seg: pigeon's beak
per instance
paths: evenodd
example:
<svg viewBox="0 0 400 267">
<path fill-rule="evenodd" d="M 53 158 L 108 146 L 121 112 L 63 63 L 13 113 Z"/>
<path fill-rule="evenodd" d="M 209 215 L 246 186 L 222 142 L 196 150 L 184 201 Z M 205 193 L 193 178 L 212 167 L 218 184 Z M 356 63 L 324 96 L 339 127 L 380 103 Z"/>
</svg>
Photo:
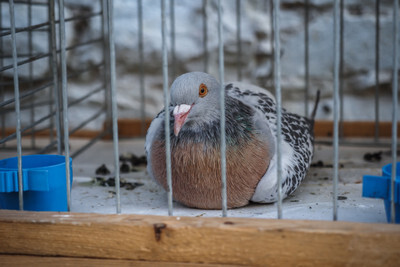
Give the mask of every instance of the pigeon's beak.
<svg viewBox="0 0 400 267">
<path fill-rule="evenodd" d="M 185 122 L 188 115 L 192 107 L 192 105 L 182 104 L 180 105 L 175 106 L 173 113 L 175 119 L 174 126 L 174 132 L 175 136 L 178 136 L 180 130 Z"/>
</svg>

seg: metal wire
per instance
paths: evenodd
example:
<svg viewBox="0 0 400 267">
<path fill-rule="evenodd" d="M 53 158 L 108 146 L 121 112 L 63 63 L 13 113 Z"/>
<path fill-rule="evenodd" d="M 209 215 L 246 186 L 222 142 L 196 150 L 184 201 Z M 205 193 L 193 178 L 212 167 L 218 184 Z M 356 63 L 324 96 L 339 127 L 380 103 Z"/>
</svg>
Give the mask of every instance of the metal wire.
<svg viewBox="0 0 400 267">
<path fill-rule="evenodd" d="M 19 89 L 19 82 L 18 73 L 17 58 L 18 60 L 17 51 L 16 41 L 15 24 L 15 9 L 13 0 L 9 0 L 10 22 L 11 28 L 12 44 L 13 66 L 14 92 L 14 96 L 16 100 L 15 103 L 15 110 L 17 122 L 16 125 L 17 149 L 18 165 L 18 175 L 19 205 L 19 209 L 22 210 L 24 209 L 23 191 L 22 168 L 22 159 L 21 136 L 21 119 L 20 112 Z"/>
<path fill-rule="evenodd" d="M 309 91 L 310 87 L 309 82 L 309 0 L 305 0 L 305 23 L 304 50 L 305 48 L 304 53 L 305 75 L 305 97 L 304 95 L 305 101 L 305 114 L 304 114 L 306 117 L 310 115 L 309 110 L 308 104 L 309 96 Z"/>
<path fill-rule="evenodd" d="M 236 35 L 237 41 L 237 73 L 238 81 L 241 81 L 242 79 L 242 53 L 241 34 L 241 0 L 236 0 L 236 22 L 237 32 L 236 30 L 237 37 Z"/>
<path fill-rule="evenodd" d="M 117 119 L 118 115 L 116 99 L 116 84 L 115 49 L 114 37 L 113 12 L 113 0 L 107 0 L 107 19 L 109 35 L 109 41 L 110 75 L 111 104 L 112 118 L 113 140 L 114 163 L 116 200 L 116 212 L 117 214 L 121 213 L 120 185 L 120 178 L 119 159 L 118 136 L 118 126 Z"/>
<path fill-rule="evenodd" d="M 61 72 L 61 81 L 62 99 L 63 111 L 62 109 L 63 124 L 64 146 L 64 151 L 66 170 L 67 206 L 67 210 L 70 211 L 71 199 L 70 184 L 71 178 L 70 167 L 70 163 L 69 140 L 69 136 L 68 105 L 67 80 L 67 73 L 66 50 L 66 43 L 64 13 L 64 0 L 59 0 L 60 36 L 60 46 L 61 52 L 60 56 Z"/>
<path fill-rule="evenodd" d="M 203 26 L 203 52 L 204 66 L 203 68 L 205 73 L 208 73 L 209 64 L 208 61 L 208 56 L 209 58 L 208 51 L 208 45 L 207 47 L 208 40 L 208 36 L 207 17 L 207 0 L 203 0 L 202 4 L 202 8 Z"/>
<path fill-rule="evenodd" d="M 169 105 L 170 105 L 168 89 L 168 58 L 166 40 L 166 0 L 161 0 L 161 17 L 162 39 L 162 55 L 163 77 L 163 91 L 164 95 L 165 115 L 165 130 L 166 164 L 166 168 L 168 191 L 167 189 L 168 195 L 168 215 L 171 216 L 173 215 L 172 181 L 171 166 L 171 157 L 170 134 L 170 116 Z"/>
<path fill-rule="evenodd" d="M 395 223 L 396 214 L 395 203 L 395 181 L 397 173 L 397 137 L 398 105 L 398 45 L 399 41 L 398 24 L 398 13 L 399 5 L 398 0 L 394 0 L 393 15 L 393 70 L 392 93 L 392 130 L 392 164 L 391 187 L 391 222 Z"/>
<path fill-rule="evenodd" d="M 33 45 L 32 30 L 28 31 L 28 52 L 30 56 L 32 56 L 33 50 Z M 31 123 L 33 123 L 35 119 L 35 101 L 34 97 L 31 101 L 30 106 L 30 119 Z M 31 0 L 29 0 L 28 3 L 27 16 L 28 14 L 28 23 L 30 27 L 32 24 L 32 7 Z M 33 62 L 32 62 L 28 65 L 29 69 L 29 87 L 31 88 L 33 85 Z M 35 130 L 33 126 L 31 133 L 31 147 L 34 149 L 36 145 L 35 138 L 35 133 L 34 135 Z"/>
<path fill-rule="evenodd" d="M 0 112 L 1 120 L 1 138 L 4 138 L 6 134 L 5 129 L 5 114 L 2 112 Z M 0 105 L 4 100 L 4 91 L 5 91 L 3 86 L 0 86 Z M 4 39 L 0 38 L 0 51 L 4 51 L 3 48 L 3 40 Z M 3 67 L 4 62 L 3 57 L 0 57 L 0 68 Z M 0 83 L 2 84 L 4 83 L 4 79 L 3 75 L 0 75 Z M 2 28 L 3 27 L 2 20 L 1 18 L 0 20 L 0 28 Z M 0 14 L 2 14 L 2 6 L 0 3 Z M 4 148 L 5 147 L 5 143 L 1 146 Z"/>
<path fill-rule="evenodd" d="M 376 21 L 375 26 L 375 76 L 375 128 L 375 142 L 378 142 L 379 138 L 379 100 L 380 76 L 379 78 L 380 60 L 380 0 L 376 0 L 375 13 L 375 17 Z"/>
<path fill-rule="evenodd" d="M 339 0 L 340 2 L 340 26 L 339 41 L 340 45 L 339 60 L 339 91 L 340 105 L 339 110 L 340 108 L 339 125 L 339 137 L 342 139 L 344 135 L 343 129 L 344 113 L 344 90 L 343 86 L 344 74 L 344 0 Z"/>
<path fill-rule="evenodd" d="M 333 160 L 333 219 L 335 222 L 338 218 L 338 176 L 339 154 L 339 111 L 340 106 L 339 91 L 339 71 L 340 49 L 340 30 L 339 7 L 339 0 L 334 0 L 334 11 L 333 18 L 334 34 L 333 38 L 334 42 L 334 55 L 333 78 L 334 82 L 333 95 L 334 106 L 333 108 L 334 122 L 333 147 L 334 145 Z"/>
<path fill-rule="evenodd" d="M 280 9 L 280 0 L 273 0 L 273 14 L 274 42 L 274 73 L 275 95 L 276 100 L 277 120 L 276 119 L 277 127 L 277 186 L 278 194 L 277 211 L 277 215 L 278 219 L 282 219 L 282 155 L 281 157 L 282 149 L 282 130 L 281 126 L 282 120 L 281 108 L 282 110 L 281 99 L 281 93 L 280 76 L 281 72 L 280 65 L 280 23 L 279 19 Z"/>
<path fill-rule="evenodd" d="M 171 75 L 173 79 L 176 77 L 176 51 L 175 46 L 176 48 L 175 39 L 176 39 L 175 34 L 175 2 L 174 0 L 170 0 L 170 19 L 171 43 L 171 67 Z"/>
<path fill-rule="evenodd" d="M 222 1 L 218 0 L 217 5 L 218 3 L 218 36 L 219 58 L 219 72 L 221 88 L 220 89 L 220 128 L 221 142 L 220 146 L 221 154 L 221 179 L 222 185 L 221 191 L 222 199 L 222 217 L 227 217 L 227 196 L 226 173 L 226 143 L 225 120 L 225 97 L 224 74 L 224 53 L 223 46 L 224 48 L 223 38 L 223 34 L 222 11 L 221 2 Z"/>
<path fill-rule="evenodd" d="M 144 136 L 146 132 L 146 123 L 145 118 L 146 114 L 145 113 L 146 109 L 145 102 L 145 94 L 144 73 L 144 59 L 143 38 L 143 11 L 142 0 L 138 0 L 138 36 L 139 60 L 140 67 L 139 65 L 140 88 L 141 104 L 140 108 L 141 112 L 141 135 Z"/>
</svg>

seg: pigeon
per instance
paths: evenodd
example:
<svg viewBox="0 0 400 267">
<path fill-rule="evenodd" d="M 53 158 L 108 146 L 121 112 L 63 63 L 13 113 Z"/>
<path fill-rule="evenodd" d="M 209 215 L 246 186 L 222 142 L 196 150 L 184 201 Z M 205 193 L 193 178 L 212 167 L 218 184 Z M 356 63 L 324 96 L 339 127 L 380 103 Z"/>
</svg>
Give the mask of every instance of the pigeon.
<svg viewBox="0 0 400 267">
<path fill-rule="evenodd" d="M 170 130 L 172 187 L 172 193 L 174 200 L 192 208 L 207 209 L 221 209 L 222 205 L 221 186 L 220 133 L 220 83 L 211 75 L 200 72 L 189 72 L 178 77 L 172 84 L 170 90 Z M 275 97 L 265 89 L 240 83 L 228 83 L 224 86 L 225 92 L 227 204 L 228 208 L 237 208 L 247 205 L 251 202 L 272 203 L 278 201 L 277 162 L 277 127 L 276 122 L 277 118 Z M 305 177 L 313 156 L 313 129 L 315 112 L 318 104 L 317 100 L 310 119 L 282 110 L 282 198 L 286 197 L 294 192 Z M 165 113 L 163 109 L 152 121 L 146 136 L 145 148 L 148 163 L 147 170 L 150 176 L 167 191 L 166 177 L 165 122 Z"/>
</svg>

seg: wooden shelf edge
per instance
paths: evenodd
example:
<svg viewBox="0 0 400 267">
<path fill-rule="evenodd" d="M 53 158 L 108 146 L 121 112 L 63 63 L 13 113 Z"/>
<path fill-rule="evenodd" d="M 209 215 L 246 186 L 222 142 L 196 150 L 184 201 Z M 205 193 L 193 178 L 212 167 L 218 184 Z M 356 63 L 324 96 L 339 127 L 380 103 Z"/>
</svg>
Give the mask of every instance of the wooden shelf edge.
<svg viewBox="0 0 400 267">
<path fill-rule="evenodd" d="M 141 129 L 143 123 L 138 119 L 118 119 L 118 133 L 120 138 L 125 138 L 144 137 L 152 120 L 147 118 L 145 121 L 144 134 Z M 343 137 L 359 137 L 372 138 L 375 134 L 375 123 L 368 121 L 345 121 L 343 124 Z M 333 121 L 315 121 L 314 131 L 315 137 L 333 137 Z M 95 130 L 80 130 L 69 136 L 72 138 L 94 138 L 101 132 Z M 379 137 L 386 138 L 391 136 L 392 126 L 391 122 L 379 122 Z M 36 133 L 36 137 L 45 137 L 49 136 L 50 132 L 49 130 L 44 130 Z M 5 132 L 6 136 L 13 134 L 16 130 L 12 128 L 7 128 Z M 108 124 L 104 122 L 103 131 L 109 128 Z M 111 135 L 107 135 L 104 139 L 111 139 Z M 398 137 L 400 137 L 400 131 L 398 131 Z M 398 128 L 400 128 L 400 123 L 398 123 Z"/>
<path fill-rule="evenodd" d="M 15 255 L 57 257 L 89 258 L 119 260 L 219 264 L 286 266 L 295 265 L 320 266 L 342 266 L 346 265 L 375 266 L 396 266 L 400 261 L 400 225 L 320 221 L 280 220 L 237 218 L 208 218 L 174 217 L 143 215 L 117 215 L 12 211 L 0 210 L 0 255 Z"/>
</svg>

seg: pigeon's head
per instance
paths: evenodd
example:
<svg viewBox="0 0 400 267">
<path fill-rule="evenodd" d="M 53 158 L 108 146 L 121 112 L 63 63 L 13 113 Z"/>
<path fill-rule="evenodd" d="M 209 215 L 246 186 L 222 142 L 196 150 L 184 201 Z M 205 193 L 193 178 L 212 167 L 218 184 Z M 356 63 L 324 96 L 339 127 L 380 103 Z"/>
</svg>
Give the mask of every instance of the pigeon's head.
<svg viewBox="0 0 400 267">
<path fill-rule="evenodd" d="M 208 74 L 200 72 L 190 72 L 180 76 L 171 84 L 171 103 L 174 107 L 173 114 L 175 119 L 174 126 L 174 134 L 177 136 L 182 128 L 189 127 L 201 129 L 201 127 L 214 121 L 219 119 L 219 107 L 220 85 L 218 81 L 212 76 Z"/>
</svg>

